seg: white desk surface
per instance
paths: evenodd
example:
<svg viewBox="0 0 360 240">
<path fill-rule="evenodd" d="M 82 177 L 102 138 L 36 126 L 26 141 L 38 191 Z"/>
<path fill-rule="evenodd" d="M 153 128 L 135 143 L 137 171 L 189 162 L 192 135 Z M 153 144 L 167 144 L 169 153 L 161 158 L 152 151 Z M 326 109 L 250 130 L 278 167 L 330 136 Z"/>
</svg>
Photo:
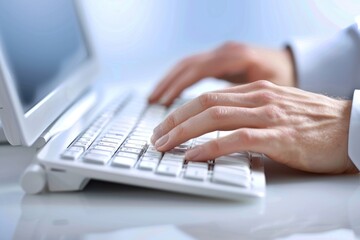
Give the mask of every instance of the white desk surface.
<svg viewBox="0 0 360 240">
<path fill-rule="evenodd" d="M 102 182 L 90 182 L 83 192 L 67 193 L 50 193 L 39 195 L 25 195 L 18 183 L 22 171 L 32 160 L 36 150 L 17 147 L 0 146 L 0 239 L 143 239 L 356 239 L 360 237 L 360 175 L 329 176 L 309 174 L 293 170 L 272 162 L 265 162 L 267 181 L 267 196 L 263 199 L 247 202 L 234 202 L 212 199 Z"/>
</svg>

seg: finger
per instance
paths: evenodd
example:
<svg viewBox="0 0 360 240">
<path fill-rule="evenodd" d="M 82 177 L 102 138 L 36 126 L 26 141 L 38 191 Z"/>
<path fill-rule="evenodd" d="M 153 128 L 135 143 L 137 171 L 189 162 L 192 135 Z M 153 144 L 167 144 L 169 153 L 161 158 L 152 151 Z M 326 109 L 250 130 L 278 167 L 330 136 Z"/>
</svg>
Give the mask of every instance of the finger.
<svg viewBox="0 0 360 240">
<path fill-rule="evenodd" d="M 167 133 L 178 125 L 182 123 L 188 119 L 204 111 L 205 110 L 215 106 L 220 106 L 252 108 L 260 105 L 258 98 L 254 93 L 234 94 L 236 93 L 206 93 L 197 98 L 182 106 L 166 117 L 164 121 L 155 128 L 152 138 L 152 142 L 154 143 L 162 136 Z"/>
<path fill-rule="evenodd" d="M 222 79 L 228 81 L 232 83 L 241 84 L 247 83 L 246 80 L 247 80 L 247 76 L 246 72 L 242 71 L 244 72 L 239 71 L 238 73 L 232 74 L 231 73 L 229 74 L 220 75 L 215 78 L 220 79 Z"/>
<path fill-rule="evenodd" d="M 260 152 L 270 156 L 278 154 L 281 150 L 279 140 L 280 139 L 278 130 L 272 129 L 262 129 L 246 128 L 242 128 L 227 136 L 210 141 L 202 145 L 197 146 L 187 151 L 185 158 L 190 161 L 202 161 L 214 159 L 221 156 L 237 152 L 245 151 Z"/>
<path fill-rule="evenodd" d="M 154 89 L 154 90 L 148 98 L 150 103 L 154 103 L 158 101 L 167 89 L 172 83 L 176 81 L 176 80 L 184 71 L 188 66 L 186 63 L 182 62 L 180 63 L 178 63 L 167 75 L 158 83 Z"/>
<path fill-rule="evenodd" d="M 177 126 L 154 143 L 158 151 L 167 151 L 188 140 L 216 130 L 232 130 L 244 127 L 262 127 L 266 125 L 266 122 L 261 118 L 256 117 L 258 114 L 256 110 L 251 108 L 227 107 L 212 107 L 189 119 Z"/>
<path fill-rule="evenodd" d="M 182 91 L 196 82 L 197 82 L 203 78 L 203 74 L 198 66 L 191 66 L 193 67 L 189 67 L 180 75 L 179 75 L 177 79 L 171 83 L 166 90 L 162 95 L 160 98 L 159 103 L 163 105 L 168 106 L 180 95 Z"/>
</svg>

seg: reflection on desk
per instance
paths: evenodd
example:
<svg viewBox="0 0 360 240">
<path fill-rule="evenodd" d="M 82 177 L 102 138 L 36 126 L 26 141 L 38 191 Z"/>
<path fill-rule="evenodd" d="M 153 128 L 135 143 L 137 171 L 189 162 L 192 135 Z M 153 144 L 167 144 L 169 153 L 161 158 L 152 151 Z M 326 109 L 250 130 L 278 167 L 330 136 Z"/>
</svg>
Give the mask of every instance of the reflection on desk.
<svg viewBox="0 0 360 240">
<path fill-rule="evenodd" d="M 254 201 L 242 202 L 236 202 L 204 198 L 103 182 L 91 182 L 84 192 L 35 195 L 24 195 L 21 202 L 21 216 L 15 230 L 14 239 L 172 239 L 314 239 L 314 237 L 338 239 L 355 239 L 360 236 L 360 175 L 353 175 L 331 176 L 310 174 L 296 171 L 272 162 L 265 162 L 268 185 L 266 198 Z"/>
</svg>

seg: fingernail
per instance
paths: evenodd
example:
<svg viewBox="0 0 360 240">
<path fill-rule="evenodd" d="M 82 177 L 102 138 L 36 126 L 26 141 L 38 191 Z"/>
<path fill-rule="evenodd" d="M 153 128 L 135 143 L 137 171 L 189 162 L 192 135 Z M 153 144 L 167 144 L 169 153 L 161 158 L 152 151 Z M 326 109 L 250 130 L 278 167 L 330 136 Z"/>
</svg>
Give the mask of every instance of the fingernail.
<svg viewBox="0 0 360 240">
<path fill-rule="evenodd" d="M 197 158 L 199 155 L 200 157 L 201 152 L 201 148 L 200 147 L 196 147 L 194 148 L 193 148 L 187 151 L 185 155 L 185 158 L 188 160 L 193 160 Z"/>
<path fill-rule="evenodd" d="M 155 144 L 155 147 L 158 148 L 166 144 L 169 138 L 169 136 L 167 133 L 166 135 L 157 140 Z"/>
</svg>

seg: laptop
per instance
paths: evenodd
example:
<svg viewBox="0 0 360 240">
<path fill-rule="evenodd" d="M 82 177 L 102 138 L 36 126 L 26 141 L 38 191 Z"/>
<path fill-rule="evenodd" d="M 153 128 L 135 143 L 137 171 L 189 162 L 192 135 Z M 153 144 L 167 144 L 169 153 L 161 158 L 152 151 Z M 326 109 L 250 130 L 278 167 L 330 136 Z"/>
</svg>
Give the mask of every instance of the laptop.
<svg viewBox="0 0 360 240">
<path fill-rule="evenodd" d="M 81 2 L 66 0 L 60 1 L 34 0 L 29 2 L 7 1 L 0 1 L 0 116 L 6 138 L 10 144 L 38 148 L 37 156 L 23 174 L 20 184 L 26 193 L 31 194 L 82 190 L 91 179 L 120 183 L 167 191 L 228 199 L 256 198 L 265 196 L 265 179 L 262 154 L 247 152 L 239 152 L 202 162 L 190 162 L 185 159 L 186 150 L 210 140 L 224 136 L 230 132 L 215 131 L 188 141 L 167 152 L 158 152 L 149 140 L 154 127 L 158 124 L 171 112 L 187 101 L 179 98 L 171 107 L 147 104 L 146 96 L 124 89 L 120 79 L 117 88 L 102 88 L 97 75 L 98 67 L 95 51 L 84 20 Z"/>
</svg>

